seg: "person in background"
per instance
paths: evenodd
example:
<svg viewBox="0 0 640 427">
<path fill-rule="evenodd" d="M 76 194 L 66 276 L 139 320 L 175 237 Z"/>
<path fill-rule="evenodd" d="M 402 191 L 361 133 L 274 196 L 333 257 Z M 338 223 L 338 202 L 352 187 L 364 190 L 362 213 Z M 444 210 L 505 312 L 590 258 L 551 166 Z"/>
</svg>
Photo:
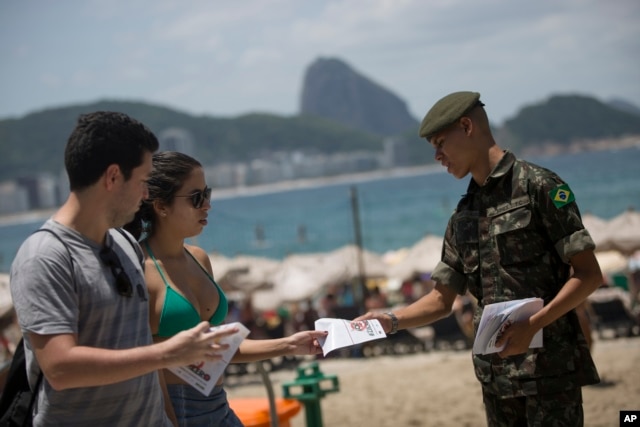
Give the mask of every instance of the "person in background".
<svg viewBox="0 0 640 427">
<path fill-rule="evenodd" d="M 322 298 L 320 304 L 318 314 L 319 318 L 336 318 L 336 310 L 338 305 L 335 294 L 337 288 L 330 287 Z"/>
<path fill-rule="evenodd" d="M 531 297 L 542 297 L 545 307 L 527 319 L 510 324 L 496 344 L 505 347 L 499 353 L 472 356 L 476 375 L 481 384 L 488 426 L 583 426 L 581 386 L 600 382 L 575 310 L 601 283 L 602 275 L 594 253 L 594 242 L 584 227 L 572 190 L 554 172 L 516 158 L 512 152 L 501 149 L 494 140 L 486 112 L 478 92 L 455 92 L 444 97 L 434 104 L 422 121 L 419 134 L 430 142 L 435 151 L 435 158 L 457 179 L 472 175 L 467 191 L 459 202 L 446 227 L 441 260 L 430 277 L 437 283 L 433 290 L 408 306 L 386 314 L 369 312 L 358 319 L 378 319 L 388 333 L 433 322 L 449 314 L 456 297 L 469 291 L 478 303 L 474 319 L 476 330 L 484 305 Z M 543 329 L 544 348 L 529 348 L 532 338 L 539 329 Z"/>
<path fill-rule="evenodd" d="M 148 297 L 142 269 L 140 247 L 127 232 L 114 230 L 131 220 L 147 192 L 146 181 L 151 170 L 151 155 L 158 147 L 158 140 L 144 125 L 124 114 L 100 111 L 80 116 L 67 142 L 64 159 L 71 191 L 66 201 L 41 228 L 26 239 L 18 250 L 11 267 L 10 282 L 12 298 L 24 339 L 25 353 L 29 383 L 37 396 L 31 420 L 34 426 L 139 426 L 143 419 L 145 425 L 168 426 L 172 424 L 163 409 L 163 395 L 158 374 L 159 369 L 184 365 L 200 360 L 220 360 L 220 353 L 229 347 L 214 342 L 230 333 L 209 332 L 209 323 L 200 322 L 160 344 L 153 344 L 149 323 Z"/>
<path fill-rule="evenodd" d="M 629 258 L 628 265 L 629 276 L 628 277 L 628 284 L 630 300 L 630 308 L 633 313 L 635 313 L 639 323 L 640 323 L 640 250 L 636 250 Z"/>
<path fill-rule="evenodd" d="M 319 319 L 319 315 L 317 311 L 314 307 L 313 299 L 309 298 L 299 304 L 293 320 L 294 326 L 294 331 L 299 331 L 315 329 L 315 321 Z"/>
<path fill-rule="evenodd" d="M 183 153 L 166 151 L 153 155 L 153 168 L 148 179 L 148 196 L 134 220 L 125 227 L 140 240 L 145 256 L 145 277 L 149 288 L 150 322 L 154 340 L 160 344 L 202 321 L 212 325 L 218 325 L 226 319 L 228 307 L 226 296 L 214 280 L 209 256 L 202 248 L 184 243 L 185 239 L 199 235 L 208 223 L 211 189 L 206 185 L 203 167 L 197 160 Z M 221 378 L 208 397 L 203 397 L 202 393 L 166 369 L 163 374 L 168 394 L 166 411 L 181 426 L 218 426 L 225 427 L 242 426 L 241 422 L 229 405 Z M 326 336 L 325 331 L 303 331 L 284 338 L 258 340 L 244 339 L 231 362 L 244 363 L 287 355 L 316 355 L 322 351 L 317 339 Z"/>
<path fill-rule="evenodd" d="M 387 298 L 376 284 L 369 292 L 365 300 L 365 309 L 370 310 L 383 309 L 388 307 Z"/>
</svg>

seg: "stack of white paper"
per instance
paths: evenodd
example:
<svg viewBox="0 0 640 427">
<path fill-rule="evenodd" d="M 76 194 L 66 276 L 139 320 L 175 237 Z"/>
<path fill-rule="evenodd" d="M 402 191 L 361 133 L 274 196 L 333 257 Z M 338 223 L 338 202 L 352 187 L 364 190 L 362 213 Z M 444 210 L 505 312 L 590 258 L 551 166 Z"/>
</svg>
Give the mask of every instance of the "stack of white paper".
<svg viewBox="0 0 640 427">
<path fill-rule="evenodd" d="M 315 321 L 315 330 L 328 331 L 328 335 L 324 338 L 318 340 L 323 350 L 323 355 L 326 355 L 333 350 L 387 337 L 379 321 L 375 319 L 370 320 L 350 321 L 342 319 L 326 318 L 322 318 Z"/>
<path fill-rule="evenodd" d="M 222 359 L 214 362 L 207 362 L 203 361 L 197 364 L 169 369 L 169 370 L 198 390 L 207 397 L 223 373 L 231 359 L 236 352 L 240 344 L 250 332 L 245 326 L 237 322 L 212 327 L 211 330 L 230 328 L 237 327 L 239 331 L 220 340 L 220 344 L 229 344 L 229 348 L 222 353 Z"/>
<path fill-rule="evenodd" d="M 543 301 L 540 297 L 523 299 L 485 305 L 473 346 L 473 354 L 487 354 L 499 352 L 506 346 L 495 347 L 495 343 L 503 329 L 511 323 L 529 318 L 543 307 Z M 542 347 L 543 343 L 542 328 L 534 335 L 529 348 L 537 348 Z"/>
</svg>

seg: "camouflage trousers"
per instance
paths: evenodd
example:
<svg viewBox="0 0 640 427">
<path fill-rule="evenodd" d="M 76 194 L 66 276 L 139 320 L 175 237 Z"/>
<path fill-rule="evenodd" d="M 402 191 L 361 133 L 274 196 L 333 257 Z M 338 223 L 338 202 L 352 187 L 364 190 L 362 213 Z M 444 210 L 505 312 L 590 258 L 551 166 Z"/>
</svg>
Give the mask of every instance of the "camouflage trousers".
<svg viewBox="0 0 640 427">
<path fill-rule="evenodd" d="M 509 398 L 504 399 L 483 390 L 483 398 L 488 426 L 495 427 L 582 427 L 584 420 L 582 402 L 582 391 L 580 387 L 559 393 Z"/>
</svg>

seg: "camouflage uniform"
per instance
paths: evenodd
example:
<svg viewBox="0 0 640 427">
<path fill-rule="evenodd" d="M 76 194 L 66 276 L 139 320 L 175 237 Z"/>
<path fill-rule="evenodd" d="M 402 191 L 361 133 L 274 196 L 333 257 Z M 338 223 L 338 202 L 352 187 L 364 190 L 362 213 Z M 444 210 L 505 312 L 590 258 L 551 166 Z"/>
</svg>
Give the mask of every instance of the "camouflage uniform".
<svg viewBox="0 0 640 427">
<path fill-rule="evenodd" d="M 568 187 L 555 173 L 517 158 L 507 150 L 482 187 L 471 180 L 467 193 L 459 203 L 448 224 L 444 241 L 442 260 L 433 272 L 432 280 L 447 285 L 461 295 L 468 291 L 478 299 L 478 309 L 473 317 L 476 330 L 485 304 L 538 296 L 547 303 L 552 300 L 569 278 L 570 270 L 569 259 L 579 252 L 594 249 L 595 245 L 582 223 L 579 210 Z M 562 403 L 560 410 L 568 408 L 566 399 L 578 405 L 581 419 L 581 386 L 600 381 L 574 310 L 573 310 L 543 329 L 544 348 L 530 349 L 527 353 L 502 359 L 497 354 L 473 355 L 475 373 L 482 385 L 485 398 L 504 399 L 534 396 L 541 405 Z M 490 425 L 501 425 L 490 421 L 492 416 L 507 415 L 514 408 L 491 404 L 486 407 Z M 565 411 L 561 411 L 561 416 L 574 417 Z M 549 421 L 540 425 L 553 425 Z"/>
</svg>

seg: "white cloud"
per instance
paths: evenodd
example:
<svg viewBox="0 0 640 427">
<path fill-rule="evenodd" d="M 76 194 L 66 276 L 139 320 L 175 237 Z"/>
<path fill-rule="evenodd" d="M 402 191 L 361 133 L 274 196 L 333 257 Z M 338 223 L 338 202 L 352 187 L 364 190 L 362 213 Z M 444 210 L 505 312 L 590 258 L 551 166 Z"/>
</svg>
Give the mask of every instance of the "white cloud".
<svg viewBox="0 0 640 427">
<path fill-rule="evenodd" d="M 622 97 L 640 105 L 640 3 L 635 0 L 540 0 L 535 2 L 438 0 L 334 0 L 303 2 L 296 0 L 248 0 L 241 2 L 214 0 L 175 1 L 123 0 L 73 0 L 53 3 L 3 2 L 0 6 L 0 55 L 8 60 L 0 70 L 0 117 L 20 115 L 35 110 L 81 100 L 88 102 L 104 98 L 121 98 L 157 102 L 193 113 L 232 116 L 257 110 L 290 115 L 297 111 L 304 70 L 319 56 L 337 57 L 406 100 L 411 112 L 419 119 L 434 101 L 450 91 L 464 89 L 480 90 L 494 120 L 501 121 L 524 105 L 541 100 L 554 93 L 581 92 L 606 100 L 613 96 Z"/>
<path fill-rule="evenodd" d="M 49 73 L 43 73 L 39 76 L 38 83 L 46 87 L 53 88 L 57 88 L 61 87 L 63 82 L 61 78 L 59 76 Z"/>
</svg>

